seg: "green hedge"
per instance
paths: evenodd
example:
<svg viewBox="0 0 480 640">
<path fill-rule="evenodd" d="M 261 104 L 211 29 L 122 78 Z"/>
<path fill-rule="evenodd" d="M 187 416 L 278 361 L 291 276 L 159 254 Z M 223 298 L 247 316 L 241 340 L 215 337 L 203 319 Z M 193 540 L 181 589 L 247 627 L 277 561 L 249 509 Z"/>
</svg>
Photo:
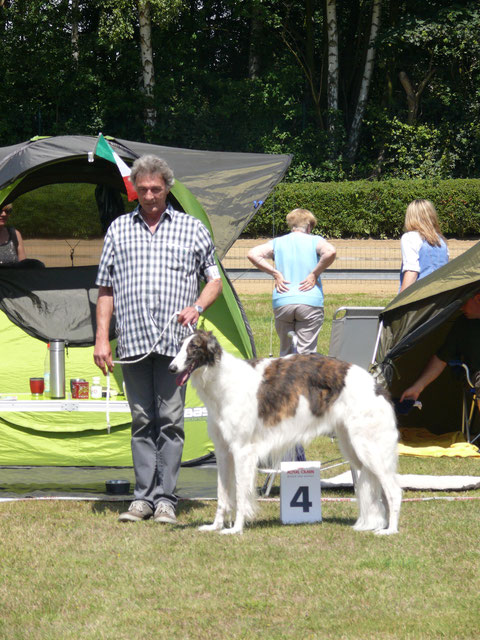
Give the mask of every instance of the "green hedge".
<svg viewBox="0 0 480 640">
<path fill-rule="evenodd" d="M 24 238 L 76 238 L 87 239 L 101 237 L 102 231 L 99 214 L 96 204 L 95 195 L 95 185 L 85 184 L 69 184 L 48 185 L 20 196 L 13 204 L 13 212 L 10 220 L 11 224 L 20 230 Z M 132 210 L 136 203 L 129 203 L 124 197 L 125 210 Z"/>
<path fill-rule="evenodd" d="M 311 210 L 318 217 L 315 233 L 332 238 L 398 238 L 402 233 L 406 206 L 415 198 L 426 198 L 433 202 L 438 212 L 443 234 L 460 238 L 480 235 L 480 180 L 451 180 L 440 181 L 420 180 L 391 180 L 379 182 L 362 181 L 333 183 L 280 183 L 246 228 L 243 236 L 252 237 L 268 237 L 282 234 L 288 231 L 285 221 L 286 214 L 293 209 L 299 207 Z"/>
<path fill-rule="evenodd" d="M 439 214 L 442 230 L 445 235 L 461 238 L 480 235 L 480 180 L 451 180 L 439 181 L 415 180 L 391 180 L 379 182 L 360 181 L 333 183 L 280 183 L 246 228 L 243 235 L 253 237 L 269 237 L 287 232 L 285 221 L 286 214 L 292 209 L 299 207 L 310 209 L 318 218 L 316 233 L 332 238 L 364 237 L 385 238 L 398 238 L 402 232 L 406 205 L 415 198 L 427 198 L 433 202 Z M 16 200 L 11 221 L 22 233 L 25 238 L 94 238 L 102 235 L 94 194 L 94 185 L 60 184 L 41 188 L 24 195 Z M 131 210 L 135 205 L 124 200 L 126 210 Z"/>
</svg>

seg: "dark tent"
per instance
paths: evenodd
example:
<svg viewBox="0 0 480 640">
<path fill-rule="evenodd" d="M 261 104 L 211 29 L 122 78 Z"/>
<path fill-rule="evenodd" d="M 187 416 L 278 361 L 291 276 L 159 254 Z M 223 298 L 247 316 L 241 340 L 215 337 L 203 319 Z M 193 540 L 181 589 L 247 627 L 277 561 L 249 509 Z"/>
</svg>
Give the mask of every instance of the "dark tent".
<svg viewBox="0 0 480 640">
<path fill-rule="evenodd" d="M 273 188 L 284 175 L 291 161 L 291 156 L 214 152 L 181 149 L 109 138 L 109 144 L 128 165 L 141 155 L 153 154 L 164 158 L 174 171 L 176 181 L 171 194 L 181 208 L 201 219 L 212 231 L 219 260 L 223 257 L 256 211 L 256 203 L 265 200 Z M 50 270 L 41 274 L 30 272 L 19 275 L 10 270 L 0 272 L 0 306 L 12 322 L 16 323 L 31 335 L 47 341 L 52 336 L 61 337 L 76 345 L 91 345 L 95 329 L 94 308 L 96 302 L 95 269 L 75 269 L 76 286 L 72 285 L 72 275 L 66 270 Z M 125 192 L 125 187 L 119 171 L 115 165 L 94 154 L 97 137 L 87 136 L 61 136 L 35 139 L 0 149 L 0 203 L 12 201 L 24 193 L 45 185 L 71 182 L 90 183 Z M 222 300 L 211 313 L 219 316 L 224 312 Z M 251 351 L 243 336 L 243 352 L 246 356 Z M 231 290 L 234 296 L 233 288 L 229 282 L 224 291 Z M 106 195 L 97 192 L 97 201 Z M 230 312 L 234 304 L 230 303 Z"/>
<path fill-rule="evenodd" d="M 256 212 L 258 203 L 264 201 L 275 186 L 283 177 L 291 161 L 291 155 L 279 155 L 203 151 L 183 149 L 117 139 L 108 137 L 108 142 L 123 160 L 129 165 L 140 155 L 152 154 L 162 157 L 174 171 L 175 176 L 195 197 L 201 204 L 207 215 L 213 230 L 218 257 L 222 258 Z M 88 162 L 88 154 L 93 152 L 98 138 L 91 136 L 60 136 L 44 138 L 36 138 L 16 145 L 0 148 L 0 203 L 11 202 L 24 193 L 45 185 L 60 183 L 86 183 L 107 185 L 125 193 L 124 183 L 117 169 L 109 162 L 99 157 L 92 162 Z"/>
<path fill-rule="evenodd" d="M 440 347 L 452 325 L 461 312 L 460 308 L 465 301 L 480 289 L 480 242 L 444 266 L 400 293 L 380 314 L 382 328 L 373 371 L 390 390 L 394 398 L 398 398 L 407 387 L 414 382 L 431 356 Z M 462 422 L 462 382 L 453 373 L 450 367 L 446 367 L 443 373 L 423 391 L 420 398 L 422 410 L 412 409 L 407 415 L 399 416 L 400 426 L 423 427 L 434 433 L 440 434 L 460 430 Z"/>
<path fill-rule="evenodd" d="M 95 330 L 95 310 L 97 291 L 95 283 L 96 266 L 87 267 L 34 269 L 0 268 L 0 328 L 5 356 L 0 367 L 0 392 L 7 395 L 27 392 L 29 371 L 43 366 L 45 342 L 53 338 L 66 339 L 72 347 L 93 345 Z M 109 143 L 125 162 L 131 166 L 136 157 L 149 153 L 163 157 L 174 170 L 176 181 L 171 193 L 178 206 L 188 213 L 197 217 L 212 231 L 218 256 L 222 257 L 257 210 L 255 203 L 266 199 L 289 166 L 291 156 L 210 152 L 178 149 L 119 140 L 109 139 Z M 105 435 L 106 423 L 101 416 L 95 421 L 92 414 L 67 418 L 66 414 L 44 420 L 39 415 L 17 411 L 1 417 L 0 464 L 127 465 L 131 462 L 128 418 L 120 416 L 111 434 Z M 117 166 L 93 155 L 97 138 L 86 136 L 62 136 L 51 138 L 41 138 L 0 149 L 0 203 L 10 202 L 22 194 L 45 185 L 61 183 L 89 183 L 124 192 L 125 187 Z M 233 287 L 218 261 L 224 286 L 222 295 L 204 316 L 205 328 L 216 328 L 225 348 L 243 357 L 252 357 L 255 352 L 251 331 Z M 186 419 L 185 426 L 188 439 L 198 442 L 190 452 L 186 445 L 184 461 L 202 457 L 213 449 L 206 435 L 206 412 L 190 387 L 187 391 Z M 71 349 L 70 365 L 72 377 L 96 375 L 91 354 L 85 349 Z M 97 201 L 105 201 L 105 193 L 96 192 Z"/>
</svg>

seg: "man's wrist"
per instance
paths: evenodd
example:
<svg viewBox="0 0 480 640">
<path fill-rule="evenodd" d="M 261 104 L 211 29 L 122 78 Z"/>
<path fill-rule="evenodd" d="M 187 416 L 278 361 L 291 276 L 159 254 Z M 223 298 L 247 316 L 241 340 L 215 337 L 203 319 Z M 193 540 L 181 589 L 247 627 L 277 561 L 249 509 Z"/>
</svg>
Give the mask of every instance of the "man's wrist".
<svg viewBox="0 0 480 640">
<path fill-rule="evenodd" d="M 203 313 L 204 309 L 201 305 L 197 304 L 195 304 L 193 305 L 195 309 L 198 313 L 200 316 Z"/>
</svg>

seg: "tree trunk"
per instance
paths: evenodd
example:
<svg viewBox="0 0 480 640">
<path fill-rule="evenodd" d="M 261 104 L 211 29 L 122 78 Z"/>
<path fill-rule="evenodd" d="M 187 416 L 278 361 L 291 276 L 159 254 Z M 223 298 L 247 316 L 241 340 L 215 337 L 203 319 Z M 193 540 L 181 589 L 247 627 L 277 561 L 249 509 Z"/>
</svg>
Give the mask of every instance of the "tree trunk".
<svg viewBox="0 0 480 640">
<path fill-rule="evenodd" d="M 317 122 L 320 129 L 324 128 L 321 112 L 321 101 L 322 87 L 321 78 L 317 89 L 317 73 L 316 68 L 315 45 L 314 0 L 306 0 L 305 5 L 305 70 L 314 106 Z"/>
<path fill-rule="evenodd" d="M 339 65 L 338 48 L 338 31 L 336 9 L 336 0 L 326 0 L 326 20 L 327 24 L 328 60 L 327 85 L 328 134 L 332 155 L 336 155 L 335 152 L 336 126 L 338 106 Z"/>
<path fill-rule="evenodd" d="M 381 6 L 382 0 L 373 0 L 372 18 L 371 23 L 370 33 L 363 75 L 359 94 L 354 115 L 349 134 L 347 148 L 347 158 L 351 163 L 354 161 L 358 146 L 361 126 L 365 111 L 368 98 L 368 94 L 374 67 L 375 51 L 375 43 L 378 32 L 380 22 Z"/>
<path fill-rule="evenodd" d="M 305 0 L 305 23 L 304 38 L 305 46 L 303 47 L 297 42 L 295 37 L 289 32 L 288 27 L 284 26 L 281 35 L 284 43 L 293 55 L 303 72 L 309 88 L 318 127 L 322 130 L 324 129 L 321 108 L 322 86 L 322 80 L 321 73 L 317 84 L 315 61 L 315 52 L 314 48 L 315 40 L 314 35 L 315 31 L 314 16 L 314 0 Z"/>
<path fill-rule="evenodd" d="M 72 54 L 73 59 L 76 65 L 78 64 L 79 58 L 79 33 L 78 29 L 79 9 L 79 0 L 72 0 L 71 6 L 72 22 L 71 34 Z"/>
<path fill-rule="evenodd" d="M 138 8 L 140 32 L 140 47 L 144 90 L 145 98 L 145 108 L 144 115 L 145 125 L 149 128 L 154 128 L 157 120 L 157 115 L 154 103 L 154 94 L 155 82 L 152 45 L 151 36 L 151 20 L 149 0 L 138 0 Z"/>
<path fill-rule="evenodd" d="M 406 93 L 408 109 L 407 123 L 410 125 L 414 125 L 417 120 L 421 94 L 422 94 L 435 71 L 431 66 L 425 78 L 421 82 L 416 92 L 415 92 L 407 75 L 403 70 L 399 74 L 399 79 Z"/>
<path fill-rule="evenodd" d="M 307 67 L 313 80 L 316 76 L 315 51 L 315 35 L 314 12 L 314 0 L 305 0 L 305 56 Z"/>
<path fill-rule="evenodd" d="M 249 59 L 248 67 L 250 79 L 256 79 L 259 77 L 260 69 L 260 63 L 259 44 L 261 40 L 262 30 L 262 23 L 259 14 L 258 4 L 255 2 L 252 3 L 252 12 L 250 36 Z"/>
<path fill-rule="evenodd" d="M 417 97 L 415 93 L 408 77 L 405 72 L 401 71 L 399 74 L 399 78 L 402 85 L 406 93 L 408 109 L 407 123 L 411 125 L 415 123 L 417 118 L 418 110 L 418 102 Z"/>
</svg>

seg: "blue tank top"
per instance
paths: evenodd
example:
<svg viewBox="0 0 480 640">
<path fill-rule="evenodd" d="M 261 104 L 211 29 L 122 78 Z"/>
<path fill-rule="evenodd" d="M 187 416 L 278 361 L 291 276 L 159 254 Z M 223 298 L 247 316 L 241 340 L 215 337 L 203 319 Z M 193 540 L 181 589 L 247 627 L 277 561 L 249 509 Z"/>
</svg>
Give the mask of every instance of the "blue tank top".
<svg viewBox="0 0 480 640">
<path fill-rule="evenodd" d="M 417 231 L 412 232 L 407 232 L 402 238 L 402 257 L 407 260 L 407 264 L 402 261 L 400 276 L 400 288 L 404 278 L 405 271 L 410 270 L 418 272 L 417 280 L 424 278 L 439 268 L 448 263 L 449 259 L 448 247 L 444 239 L 439 236 L 440 246 L 433 246 L 423 239 Z M 404 250 L 403 240 L 404 239 L 410 238 Z M 408 250 L 408 257 L 403 253 Z M 418 246 L 417 242 L 421 243 Z"/>
<path fill-rule="evenodd" d="M 317 307 L 322 307 L 324 303 L 323 288 L 319 277 L 317 281 L 317 285 L 308 291 L 299 291 L 298 286 L 316 266 L 319 260 L 316 248 L 320 237 L 301 232 L 293 232 L 273 240 L 274 258 L 276 267 L 290 284 L 288 284 L 289 292 L 279 293 L 274 289 L 272 300 L 273 307 L 277 308 L 289 304 L 304 304 Z"/>
<path fill-rule="evenodd" d="M 428 275 L 448 262 L 448 252 L 446 244 L 443 239 L 440 239 L 441 245 L 439 246 L 432 246 L 424 240 L 419 251 L 419 258 L 420 272 L 418 278 L 418 280 Z"/>
</svg>

